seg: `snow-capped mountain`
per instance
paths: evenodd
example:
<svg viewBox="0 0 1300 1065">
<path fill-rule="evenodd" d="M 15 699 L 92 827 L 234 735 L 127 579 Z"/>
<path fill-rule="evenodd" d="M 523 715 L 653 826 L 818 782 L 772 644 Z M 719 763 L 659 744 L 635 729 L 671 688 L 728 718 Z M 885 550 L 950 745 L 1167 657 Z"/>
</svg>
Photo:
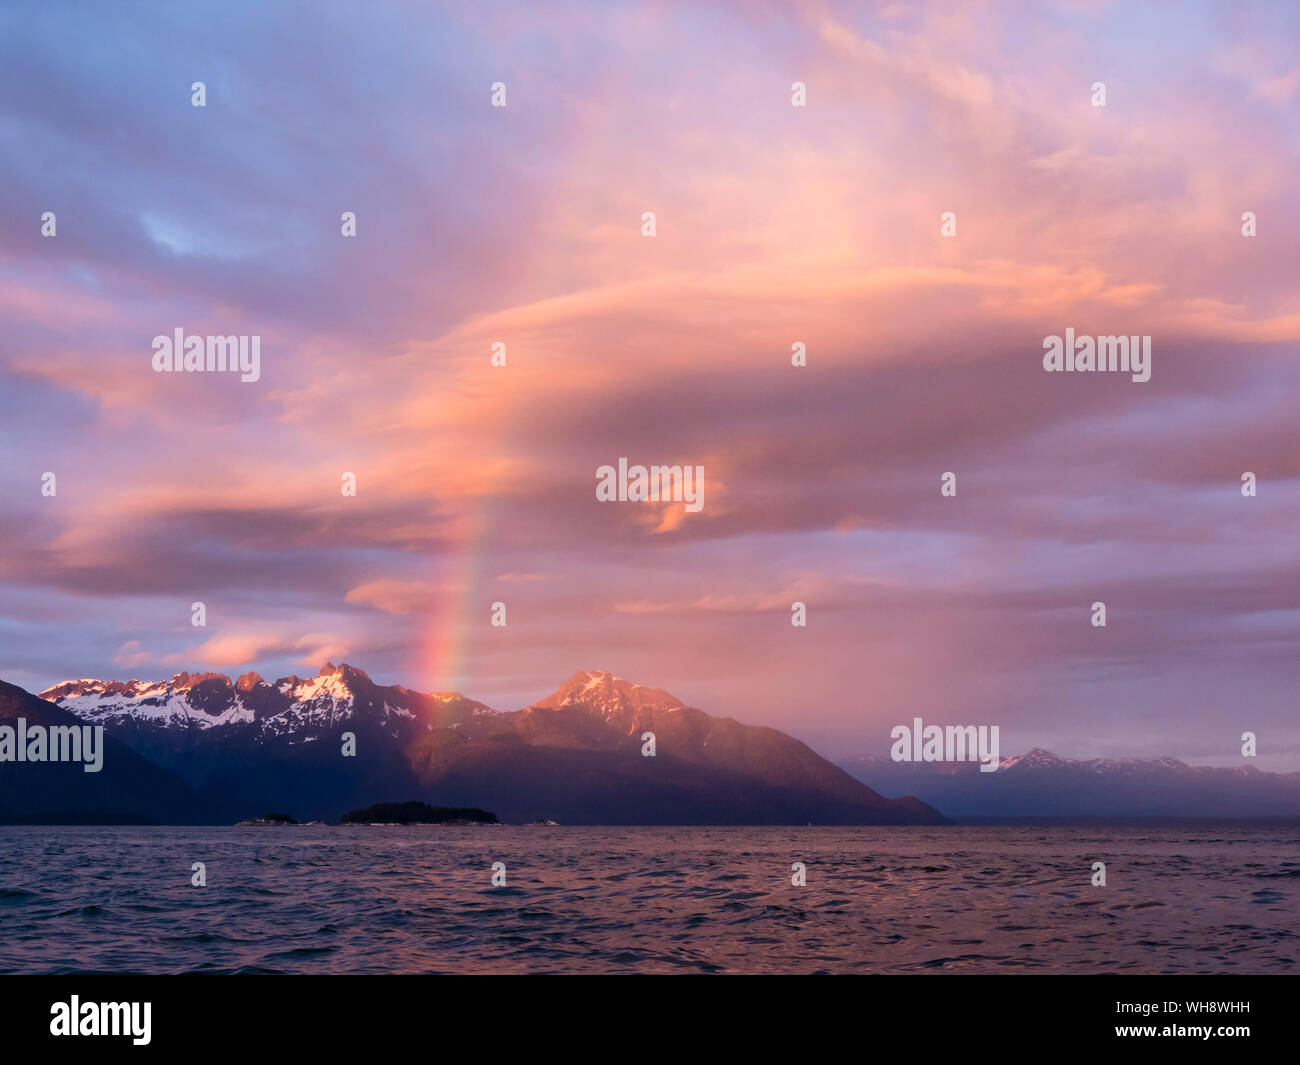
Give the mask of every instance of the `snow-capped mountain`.
<svg viewBox="0 0 1300 1065">
<path fill-rule="evenodd" d="M 883 790 L 902 790 L 935 805 L 952 816 L 979 818 L 1141 818 L 1300 817 L 1300 773 L 1264 773 L 1248 763 L 1232 767 L 1193 766 L 1173 757 L 1071 760 L 1038 747 L 1023 754 L 1001 759 L 996 773 L 980 773 L 977 765 L 967 762 L 898 763 L 876 756 L 862 756 L 840 764 L 858 780 Z"/>
<path fill-rule="evenodd" d="M 349 665 L 327 664 L 314 678 L 290 676 L 269 683 L 252 671 L 233 680 L 222 673 L 178 673 L 166 682 L 79 680 L 57 684 L 39 695 L 90 723 L 162 732 L 231 729 L 244 725 L 253 739 L 281 737 L 305 743 L 348 722 L 360 721 L 383 728 L 396 738 L 425 727 L 460 727 L 468 721 L 496 715 L 492 709 L 456 693 L 418 693 L 399 686 L 377 686 L 364 671 Z"/>
<path fill-rule="evenodd" d="M 1077 760 L 1060 757 L 1049 751 L 1036 747 L 1025 754 L 1000 760 L 998 772 L 1006 772 L 1014 769 L 1027 770 L 1060 770 L 1069 769 L 1094 774 L 1140 774 L 1166 770 L 1176 772 L 1196 772 L 1197 768 L 1171 757 L 1148 759 L 1133 758 Z M 1252 767 L 1244 766 L 1231 771 L 1246 773 L 1259 772 Z"/>
</svg>

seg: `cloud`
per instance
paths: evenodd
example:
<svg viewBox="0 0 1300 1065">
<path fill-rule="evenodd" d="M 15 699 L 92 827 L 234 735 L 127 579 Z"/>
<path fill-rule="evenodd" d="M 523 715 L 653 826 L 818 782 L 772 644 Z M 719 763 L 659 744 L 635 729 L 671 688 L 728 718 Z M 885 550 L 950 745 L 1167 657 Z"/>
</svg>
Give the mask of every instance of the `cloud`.
<svg viewBox="0 0 1300 1065">
<path fill-rule="evenodd" d="M 456 684 L 497 705 L 521 705 L 579 667 L 607 666 L 702 705 L 842 747 L 869 745 L 901 706 L 1003 715 L 1026 744 L 1097 745 L 1127 715 L 1149 715 L 1155 755 L 1193 732 L 1203 746 L 1223 731 L 1211 706 L 1183 721 L 1179 701 L 1202 692 L 1286 728 L 1280 648 L 1296 632 L 1289 553 L 1300 499 L 1293 413 L 1300 388 L 1295 126 L 1296 69 L 1285 11 L 1190 12 L 1174 31 L 1135 19 L 1125 5 L 877 5 L 827 4 L 503 9 L 377 7 L 364 12 L 172 9 L 102 48 L 109 15 L 41 9 L 0 34 L 0 87 L 10 105 L 0 140 L 10 208 L 0 220 L 0 577 L 0 632 L 9 658 L 37 680 L 145 667 L 282 670 L 346 656 L 419 688 Z M 174 328 L 262 336 L 263 378 L 257 385 L 149 370 L 150 338 Z M 1153 336 L 1152 382 L 1042 374 L 1041 340 L 1066 330 Z M 704 465 L 706 509 L 597 502 L 593 471 L 618 459 Z M 1100 596 L 1113 605 L 1111 631 L 1080 634 L 1076 609 Z M 220 630 L 198 639 L 184 618 L 195 597 L 207 601 Z M 208 76 L 209 107 L 187 105 L 196 67 Z M 809 603 L 810 629 L 794 634 L 787 613 L 794 599 Z M 490 630 L 486 605 L 507 600 L 511 626 Z M 510 106 L 490 109 L 486 86 L 507 79 Z M 39 236 L 41 211 L 58 211 L 58 237 Z M 794 79 L 809 85 L 809 107 L 789 106 Z M 1243 470 L 1259 474 L 1258 498 L 1239 495 Z M 1105 79 L 1108 107 L 1091 108 L 1088 87 Z M 339 234 L 341 211 L 357 212 L 357 238 Z M 1227 679 L 1249 662 L 1249 687 L 1233 694 Z M 958 496 L 938 495 L 942 472 L 957 472 Z M 639 235 L 644 210 L 657 212 L 658 236 Z M 957 237 L 940 236 L 941 212 L 957 214 Z M 1244 210 L 1257 213 L 1258 237 L 1240 235 Z M 39 494 L 44 472 L 58 473 L 58 496 Z M 344 471 L 357 474 L 357 497 L 339 493 Z M 808 366 L 790 365 L 792 343 L 806 344 Z"/>
<path fill-rule="evenodd" d="M 247 630 L 218 635 L 174 653 L 151 652 L 140 640 L 129 640 L 122 644 L 113 658 L 113 664 L 128 669 L 136 669 L 146 666 L 175 667 L 179 670 L 192 670 L 195 666 L 219 669 L 239 669 L 249 663 L 285 655 L 297 656 L 293 660 L 300 665 L 318 668 L 330 660 L 339 661 L 351 653 L 353 645 L 347 640 L 331 634 L 308 634 L 286 641 L 281 630 Z"/>
<path fill-rule="evenodd" d="M 368 582 L 350 590 L 345 597 L 345 602 L 366 605 L 391 614 L 406 615 L 430 608 L 431 604 L 437 600 L 449 590 L 424 581 L 385 578 Z"/>
</svg>

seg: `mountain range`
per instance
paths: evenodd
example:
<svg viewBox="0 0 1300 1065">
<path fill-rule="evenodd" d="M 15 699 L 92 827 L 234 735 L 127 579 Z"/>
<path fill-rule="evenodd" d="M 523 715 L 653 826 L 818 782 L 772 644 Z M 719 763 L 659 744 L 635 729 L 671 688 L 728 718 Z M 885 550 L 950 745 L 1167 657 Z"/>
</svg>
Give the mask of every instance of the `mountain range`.
<svg viewBox="0 0 1300 1065">
<path fill-rule="evenodd" d="M 1300 817 L 1300 773 L 1263 773 L 1248 765 L 1227 769 L 1191 766 L 1174 758 L 1071 760 L 1036 747 L 982 774 L 974 763 L 898 763 L 868 754 L 833 765 L 799 741 L 775 729 L 749 726 L 689 707 L 666 691 L 635 684 L 601 671 L 579 671 L 550 695 L 518 711 L 500 712 L 458 693 L 423 693 L 398 685 L 379 685 L 356 666 L 328 664 L 312 678 L 181 672 L 166 681 L 84 679 L 64 682 L 36 695 L 0 681 L 0 726 L 22 716 L 31 724 L 101 724 L 105 730 L 104 772 L 89 775 L 78 765 L 0 763 L 0 821 L 151 820 L 166 823 L 226 823 L 271 809 L 291 810 L 302 819 L 337 819 L 341 812 L 386 800 L 489 809 L 509 823 L 551 819 L 570 824 L 931 824 L 958 819 Z M 641 755 L 645 732 L 655 733 L 655 757 Z M 355 757 L 342 755 L 344 734 L 354 736 Z"/>
<path fill-rule="evenodd" d="M 397 685 L 379 685 L 356 666 L 327 664 L 315 677 L 288 676 L 271 682 L 252 672 L 233 679 L 221 673 L 184 673 L 156 682 L 85 679 L 56 684 L 37 697 L 5 684 L 11 703 L 0 703 L 0 721 L 23 712 L 60 715 L 103 728 L 124 775 L 149 776 L 153 789 L 128 801 L 108 787 L 82 784 L 76 795 L 59 796 L 64 811 L 74 799 L 92 813 L 128 812 L 165 822 L 204 820 L 223 823 L 271 809 L 292 811 L 299 818 L 337 819 L 341 812 L 381 801 L 419 800 L 433 805 L 481 807 L 512 823 L 548 818 L 567 824 L 938 824 L 945 820 L 935 809 L 913 798 L 886 799 L 797 740 L 775 729 L 749 726 L 689 707 L 668 693 L 600 672 L 579 671 L 551 695 L 518 711 L 500 712 L 457 693 L 422 693 Z M 0 764 L 0 819 L 47 815 L 55 798 L 19 802 L 16 774 L 74 767 Z M 642 755 L 645 732 L 654 732 L 655 756 Z M 355 756 L 343 756 L 345 734 L 352 734 Z"/>
<path fill-rule="evenodd" d="M 1173 758 L 1075 760 L 1061 757 L 1038 747 L 1022 755 L 1002 759 L 996 772 L 982 774 L 973 762 L 897 762 L 868 754 L 839 763 L 847 772 L 870 786 L 887 790 L 902 789 L 943 810 L 948 816 L 965 819 L 1082 818 L 1131 819 L 1300 818 L 1300 773 L 1265 773 L 1249 765 L 1227 768 L 1192 766 Z"/>
</svg>

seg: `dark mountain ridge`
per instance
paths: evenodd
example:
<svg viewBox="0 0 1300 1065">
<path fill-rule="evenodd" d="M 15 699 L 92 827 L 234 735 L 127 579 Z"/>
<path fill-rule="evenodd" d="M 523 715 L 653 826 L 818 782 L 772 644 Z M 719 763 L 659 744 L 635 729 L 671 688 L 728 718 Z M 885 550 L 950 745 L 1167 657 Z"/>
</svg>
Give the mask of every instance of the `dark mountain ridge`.
<svg viewBox="0 0 1300 1065">
<path fill-rule="evenodd" d="M 106 731 L 103 738 L 102 767 L 98 772 L 86 772 L 84 761 L 17 762 L 0 760 L 0 823 L 192 823 L 208 819 L 209 810 L 192 788 L 180 777 L 150 762 Z M 75 715 L 16 686 L 0 681 L 0 725 L 16 729 L 21 718 L 28 727 L 78 727 L 84 723 Z"/>
<path fill-rule="evenodd" d="M 667 692 L 627 682 L 608 673 L 578 671 L 554 693 L 522 710 L 501 713 L 457 693 L 419 693 L 398 685 L 382 686 L 354 666 L 328 664 L 314 678 L 283 677 L 270 684 L 258 675 L 178 674 L 166 682 L 76 680 L 53 686 L 42 695 L 85 722 L 105 725 L 108 734 L 192 784 L 224 821 L 269 808 L 292 808 L 311 818 L 330 817 L 398 791 L 435 806 L 478 806 L 520 823 L 550 817 L 568 824 L 932 824 L 944 821 L 938 812 L 914 798 L 886 799 L 778 729 L 748 726 L 686 706 Z M 642 756 L 643 734 L 655 733 L 655 756 Z M 354 736 L 355 756 L 343 756 L 345 732 Z"/>
</svg>

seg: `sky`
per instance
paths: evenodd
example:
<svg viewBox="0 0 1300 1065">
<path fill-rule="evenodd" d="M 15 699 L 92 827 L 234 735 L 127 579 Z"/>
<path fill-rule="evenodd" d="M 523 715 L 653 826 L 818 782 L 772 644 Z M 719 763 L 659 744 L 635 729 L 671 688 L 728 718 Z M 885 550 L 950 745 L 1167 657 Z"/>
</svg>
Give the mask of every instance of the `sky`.
<svg viewBox="0 0 1300 1065">
<path fill-rule="evenodd" d="M 348 660 L 382 683 L 466 694 L 505 711 L 539 700 L 579 669 L 604 669 L 715 714 L 787 730 L 830 757 L 888 752 L 890 728 L 908 722 L 999 725 L 1005 755 L 1041 746 L 1067 757 L 1169 757 L 1238 766 L 1243 731 L 1258 734 L 1258 769 L 1300 770 L 1297 693 L 1300 339 L 1300 8 L 1290 3 L 475 3 L 16 3 L 0 11 L 0 677 L 35 691 L 71 677 L 157 678 L 202 670 L 281 677 Z M 1066 332 L 1151 336 L 1152 378 L 1044 372 L 1043 339 Z M 154 372 L 152 340 L 174 332 L 261 337 L 261 376 Z M 598 501 L 595 471 L 619 461 L 704 466 L 705 505 Z"/>
</svg>

